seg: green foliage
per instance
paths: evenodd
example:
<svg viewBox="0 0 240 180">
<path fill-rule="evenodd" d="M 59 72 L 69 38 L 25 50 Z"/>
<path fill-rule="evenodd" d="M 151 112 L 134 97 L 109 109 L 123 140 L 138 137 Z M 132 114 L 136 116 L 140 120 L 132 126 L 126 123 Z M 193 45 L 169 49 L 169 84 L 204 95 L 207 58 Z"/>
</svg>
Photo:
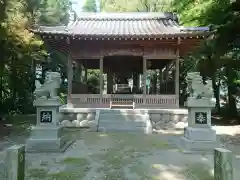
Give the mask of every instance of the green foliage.
<svg viewBox="0 0 240 180">
<path fill-rule="evenodd" d="M 27 10 L 30 14 L 32 17 L 32 24 L 43 25 L 60 25 L 65 24 L 65 26 L 68 22 L 69 14 L 68 12 L 71 4 L 69 0 L 26 0 L 27 2 L 28 7 Z"/>
<path fill-rule="evenodd" d="M 100 83 L 99 85 L 100 74 L 99 70 L 88 70 L 87 82 L 88 86 L 88 91 L 94 94 L 98 93 L 99 91 L 99 87 Z"/>
<path fill-rule="evenodd" d="M 68 0 L 41 0 L 41 2 L 38 10 L 40 14 L 38 24 L 51 25 L 67 24 L 68 22 L 68 11 L 70 7 L 70 1 Z"/>
<path fill-rule="evenodd" d="M 106 12 L 165 12 L 169 11 L 171 1 L 165 0 L 133 0 L 129 1 L 125 0 L 124 1 L 120 0 L 101 0 L 100 3 L 100 10 Z"/>
<path fill-rule="evenodd" d="M 240 31 L 239 32 L 240 18 L 239 13 L 240 7 L 239 3 L 226 0 L 183 0 L 179 1 L 175 0 L 172 3 L 172 11 L 176 12 L 179 16 L 182 24 L 186 26 L 206 26 L 210 25 L 213 34 L 211 38 L 205 41 L 202 45 L 193 55 L 194 58 L 188 56 L 187 59 L 193 59 L 192 64 L 194 64 L 191 70 L 199 70 L 204 77 L 210 77 L 213 81 L 213 86 L 214 92 L 217 102 L 217 107 L 219 113 L 220 111 L 220 97 L 219 99 L 220 88 L 223 84 L 227 86 L 228 92 L 228 114 L 235 116 L 237 116 L 235 89 L 236 89 L 236 83 L 233 82 L 238 79 L 237 75 L 240 69 L 239 64 L 240 57 L 238 47 Z M 183 71 L 186 71 L 185 67 Z"/>
<path fill-rule="evenodd" d="M 29 27 L 36 23 L 48 25 L 65 24 L 67 23 L 69 6 L 70 4 L 68 0 L 59 0 L 55 1 L 51 0 L 44 1 L 30 0 L 13 0 L 9 1 L 1 0 L 0 3 L 0 50 L 1 54 L 0 73 L 0 88 L 1 92 L 0 95 L 1 103 L 0 114 L 9 114 L 10 112 L 21 113 L 33 113 L 34 111 L 32 104 L 33 98 L 32 93 L 35 87 L 35 67 L 36 63 L 43 62 L 46 58 L 47 53 L 46 52 L 42 41 L 34 36 L 34 34 L 29 31 Z M 66 77 L 64 69 L 64 65 L 61 66 L 62 77 Z M 53 55 L 54 59 L 65 59 L 63 58 L 56 58 L 63 55 Z M 55 61 L 55 64 L 64 64 L 64 62 Z"/>
<path fill-rule="evenodd" d="M 82 8 L 83 11 L 86 12 L 97 12 L 97 9 L 96 0 L 86 0 Z"/>
</svg>

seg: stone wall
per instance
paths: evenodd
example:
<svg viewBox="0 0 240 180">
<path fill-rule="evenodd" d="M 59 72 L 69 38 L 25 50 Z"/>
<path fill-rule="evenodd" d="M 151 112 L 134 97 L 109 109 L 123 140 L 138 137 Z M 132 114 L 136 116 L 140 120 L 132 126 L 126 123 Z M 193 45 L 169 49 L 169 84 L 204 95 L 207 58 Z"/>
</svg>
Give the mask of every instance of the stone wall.
<svg viewBox="0 0 240 180">
<path fill-rule="evenodd" d="M 174 129 L 183 129 L 186 125 L 187 127 L 187 121 L 188 113 L 186 109 L 154 109 L 150 110 L 143 110 L 149 113 L 149 116 L 152 123 L 153 129 L 157 130 Z M 70 109 L 60 110 L 62 114 L 61 120 L 60 124 L 64 127 L 72 127 L 89 128 L 97 127 L 98 123 L 99 110 L 94 109 L 82 108 L 68 108 Z M 140 112 L 136 109 L 136 113 Z"/>
<path fill-rule="evenodd" d="M 157 130 L 176 129 L 182 129 L 187 126 L 187 123 L 188 113 L 186 109 L 168 109 L 164 110 L 162 109 L 160 110 L 149 110 L 149 113 L 150 119 L 152 123 L 153 129 Z"/>
<path fill-rule="evenodd" d="M 70 113 L 72 112 L 66 113 L 66 112 L 62 114 L 62 117 L 60 122 L 61 126 L 66 127 L 72 127 L 87 128 L 91 128 L 95 129 L 97 126 L 97 113 L 93 111 L 94 112 L 86 112 Z"/>
</svg>

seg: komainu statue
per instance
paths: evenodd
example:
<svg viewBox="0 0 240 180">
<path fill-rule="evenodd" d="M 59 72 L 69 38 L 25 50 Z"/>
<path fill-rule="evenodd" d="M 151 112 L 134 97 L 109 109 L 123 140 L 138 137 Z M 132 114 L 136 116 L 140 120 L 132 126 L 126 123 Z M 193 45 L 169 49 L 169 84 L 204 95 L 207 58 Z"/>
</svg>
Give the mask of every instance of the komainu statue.
<svg viewBox="0 0 240 180">
<path fill-rule="evenodd" d="M 59 98 L 57 94 L 57 89 L 61 88 L 60 87 L 61 81 L 61 77 L 60 73 L 56 72 L 47 72 L 46 75 L 45 79 L 43 84 L 42 84 L 37 80 L 36 79 L 35 84 L 36 90 L 35 88 L 34 94 L 36 99 L 57 99 Z"/>
<path fill-rule="evenodd" d="M 207 98 L 211 99 L 213 97 L 212 80 L 208 80 L 206 84 L 203 83 L 202 77 L 199 72 L 190 72 L 192 73 L 188 73 L 186 78 L 187 86 L 188 90 L 190 94 L 189 98 L 200 99 Z"/>
</svg>

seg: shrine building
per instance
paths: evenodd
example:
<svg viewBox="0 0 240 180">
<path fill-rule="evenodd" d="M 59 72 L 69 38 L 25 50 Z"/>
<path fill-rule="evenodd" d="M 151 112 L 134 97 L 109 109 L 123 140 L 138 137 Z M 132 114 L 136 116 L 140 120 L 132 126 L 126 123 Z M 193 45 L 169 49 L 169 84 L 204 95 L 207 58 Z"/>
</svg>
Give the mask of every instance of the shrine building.
<svg viewBox="0 0 240 180">
<path fill-rule="evenodd" d="M 70 23 L 66 26 L 41 26 L 33 31 L 36 34 L 40 35 L 44 42 L 48 45 L 55 51 L 67 53 L 68 61 L 68 91 L 67 102 L 74 107 L 85 108 L 112 108 L 116 107 L 121 108 L 142 109 L 179 108 L 179 60 L 197 47 L 201 41 L 210 35 L 208 27 L 188 28 L 180 26 L 176 15 L 172 13 L 82 13 L 75 21 Z"/>
</svg>

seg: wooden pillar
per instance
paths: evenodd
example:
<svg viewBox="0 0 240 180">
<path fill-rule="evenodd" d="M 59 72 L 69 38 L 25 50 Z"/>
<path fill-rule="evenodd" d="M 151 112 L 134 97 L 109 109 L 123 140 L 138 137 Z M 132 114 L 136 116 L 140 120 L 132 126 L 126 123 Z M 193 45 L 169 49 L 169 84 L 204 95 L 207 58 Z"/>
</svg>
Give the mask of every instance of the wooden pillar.
<svg viewBox="0 0 240 180">
<path fill-rule="evenodd" d="M 84 82 L 87 83 L 87 67 L 84 67 Z"/>
<path fill-rule="evenodd" d="M 178 43 L 176 54 L 176 59 L 175 70 L 176 68 L 175 75 L 175 87 L 176 103 L 177 107 L 179 107 L 179 74 L 180 76 L 179 69 L 179 52 L 180 38 L 178 38 L 178 40 L 177 45 Z"/>
<path fill-rule="evenodd" d="M 68 69 L 67 71 L 68 89 L 67 99 L 67 103 L 68 105 L 72 105 L 72 101 L 71 97 L 72 91 L 72 86 L 73 72 L 72 61 L 71 56 L 69 51 L 68 53 L 68 66 L 67 70 Z"/>
<path fill-rule="evenodd" d="M 147 60 L 144 56 L 143 58 L 143 91 L 144 99 L 143 100 L 145 104 L 146 102 L 146 84 L 147 70 Z"/>
<path fill-rule="evenodd" d="M 101 57 L 100 60 L 100 83 L 99 81 L 100 89 L 100 93 L 102 99 L 103 91 L 103 84 L 104 86 L 103 81 L 103 57 Z"/>
<path fill-rule="evenodd" d="M 110 69 L 107 73 L 107 94 L 111 94 L 113 91 L 113 74 L 111 70 Z"/>
</svg>

